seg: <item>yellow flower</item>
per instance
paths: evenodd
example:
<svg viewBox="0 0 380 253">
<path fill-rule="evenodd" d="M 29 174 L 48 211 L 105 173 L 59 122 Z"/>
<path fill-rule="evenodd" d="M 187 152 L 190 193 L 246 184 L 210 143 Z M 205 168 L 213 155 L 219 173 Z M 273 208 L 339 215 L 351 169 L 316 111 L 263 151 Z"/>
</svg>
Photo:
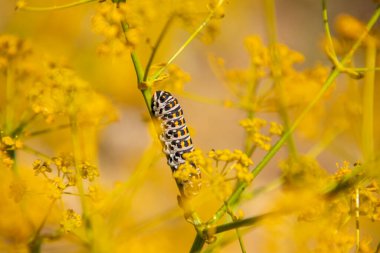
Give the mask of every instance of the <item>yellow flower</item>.
<svg viewBox="0 0 380 253">
<path fill-rule="evenodd" d="M 110 102 L 104 97 L 93 90 L 89 84 L 79 77 L 76 74 L 73 70 L 55 65 L 47 67 L 45 77 L 39 82 L 35 83 L 34 87 L 29 92 L 30 102 L 35 113 L 42 114 L 45 118 L 45 119 L 50 121 L 56 117 L 62 115 L 70 118 L 71 117 L 75 116 L 79 123 L 87 124 L 92 123 L 94 124 L 105 123 L 115 120 L 116 116 L 116 113 Z"/>
<path fill-rule="evenodd" d="M 280 167 L 284 181 L 284 185 L 287 187 L 297 189 L 301 189 L 306 186 L 309 190 L 321 190 L 320 186 L 321 187 L 325 187 L 326 182 L 327 178 L 327 172 L 322 168 L 320 166 L 317 161 L 311 158 L 304 156 L 299 156 L 295 157 L 291 157 L 284 161 L 280 163 Z"/>
<path fill-rule="evenodd" d="M 270 141 L 271 143 L 271 138 L 261 133 L 263 127 L 267 126 L 267 121 L 263 119 L 258 118 L 254 118 L 252 119 L 246 119 L 242 120 L 239 122 L 241 126 L 245 129 L 248 135 L 248 140 L 249 140 L 258 147 L 262 148 L 264 150 L 269 150 L 271 146 Z"/>
<path fill-rule="evenodd" d="M 279 136 L 282 135 L 284 128 L 283 130 L 283 126 L 275 122 L 270 122 L 270 128 L 269 130 L 270 134 L 277 135 Z"/>
<path fill-rule="evenodd" d="M 20 0 L 16 2 L 16 9 L 21 9 L 26 6 L 26 1 L 24 0 Z"/>
<path fill-rule="evenodd" d="M 82 220 L 80 215 L 76 213 L 75 213 L 73 209 L 67 209 L 65 213 L 63 214 L 63 218 L 61 222 L 60 223 L 61 228 L 65 234 L 66 233 L 71 232 L 77 228 L 81 227 L 82 223 Z"/>
<path fill-rule="evenodd" d="M 0 59 L 2 59 L 0 62 L 3 62 L 3 64 L 12 62 L 19 59 L 23 59 L 27 56 L 29 56 L 32 51 L 31 50 L 30 46 L 26 41 L 19 38 L 13 35 L 9 35 L 5 34 L 6 35 L 0 35 Z"/>
<path fill-rule="evenodd" d="M 354 40 L 358 39 L 363 33 L 366 29 L 364 24 L 354 17 L 350 15 L 346 14 L 343 14 L 338 16 L 335 22 L 335 28 L 338 34 L 343 37 L 346 38 Z"/>
<path fill-rule="evenodd" d="M 179 167 L 173 174 L 174 177 L 180 186 L 181 186 L 184 193 L 188 197 L 197 195 L 199 193 L 202 184 L 200 170 L 193 165 L 187 162 L 183 163 Z"/>
<path fill-rule="evenodd" d="M 249 183 L 253 180 L 253 176 L 247 168 L 243 165 L 239 163 L 235 165 L 234 168 L 236 170 L 237 178 L 241 181 L 245 181 L 243 182 Z"/>
<path fill-rule="evenodd" d="M 5 145 L 9 146 L 13 146 L 14 144 L 14 140 L 9 136 L 4 136 L 6 137 L 2 137 L 2 141 Z"/>
<path fill-rule="evenodd" d="M 96 179 L 94 178 L 99 176 L 99 174 L 98 169 L 94 166 L 89 164 L 91 163 L 88 162 L 83 162 L 83 163 L 79 165 L 79 169 L 82 177 L 83 179 L 87 179 L 90 181 L 94 181 L 92 180 Z"/>
<path fill-rule="evenodd" d="M 232 154 L 230 150 L 226 149 L 224 150 L 213 150 L 208 153 L 208 156 L 213 159 L 219 161 L 230 161 Z"/>
<path fill-rule="evenodd" d="M 24 196 L 26 192 L 27 188 L 25 181 L 21 179 L 15 179 L 11 184 L 9 187 L 10 189 L 10 195 L 12 199 L 14 199 L 15 202 L 20 202 Z"/>
<path fill-rule="evenodd" d="M 49 162 L 45 162 L 41 160 L 38 159 L 33 162 L 33 170 L 34 170 L 36 175 L 40 174 L 41 173 L 43 174 L 47 172 L 49 173 L 52 172 L 52 169 Z"/>
</svg>

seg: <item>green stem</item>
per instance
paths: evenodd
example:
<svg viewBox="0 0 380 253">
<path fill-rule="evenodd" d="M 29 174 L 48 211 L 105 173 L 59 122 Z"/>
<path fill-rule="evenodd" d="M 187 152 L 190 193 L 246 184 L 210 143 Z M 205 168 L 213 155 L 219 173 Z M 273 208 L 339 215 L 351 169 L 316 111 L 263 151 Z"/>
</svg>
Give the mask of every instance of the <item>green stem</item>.
<svg viewBox="0 0 380 253">
<path fill-rule="evenodd" d="M 38 130 L 31 132 L 26 135 L 26 137 L 32 137 L 37 136 L 43 134 L 49 133 L 54 131 L 59 130 L 65 129 L 70 127 L 70 124 L 64 124 L 53 127 L 39 130 Z"/>
<path fill-rule="evenodd" d="M 214 15 L 216 10 L 223 4 L 224 0 L 218 0 L 218 2 L 215 7 L 209 14 L 201 24 L 190 36 L 184 43 L 174 54 L 166 63 L 165 66 L 160 69 L 154 73 L 150 79 L 153 80 L 157 79 L 167 68 L 182 52 L 195 38 L 207 25 L 210 21 Z"/>
<path fill-rule="evenodd" d="M 362 139 L 363 157 L 365 162 L 371 162 L 374 158 L 374 97 L 375 71 L 368 71 L 365 76 L 365 79 L 363 91 L 363 112 L 362 135 Z M 376 41 L 373 37 L 368 37 L 367 41 L 366 56 L 366 67 L 371 68 L 375 68 L 376 62 Z"/>
<path fill-rule="evenodd" d="M 214 227 L 208 228 L 206 231 L 206 232 L 213 233 L 217 234 L 220 233 L 239 228 L 247 226 L 250 226 L 257 225 L 258 222 L 263 220 L 263 219 L 273 215 L 273 213 L 267 213 L 265 214 L 264 214 L 245 219 L 239 220 L 229 223 Z"/>
<path fill-rule="evenodd" d="M 141 64 L 135 52 L 132 52 L 131 54 L 132 62 L 133 62 L 137 78 L 138 84 L 138 88 L 141 90 L 144 100 L 149 112 L 151 113 L 151 107 L 152 91 L 151 87 L 145 86 L 144 83 L 143 78 L 144 80 L 144 72 Z"/>
<path fill-rule="evenodd" d="M 81 144 L 79 140 L 78 126 L 76 116 L 72 115 L 70 118 L 70 123 L 72 140 L 74 159 L 74 166 L 76 170 L 76 184 L 78 192 L 80 199 L 82 210 L 82 215 L 84 223 L 84 228 L 86 233 L 87 241 L 87 245 L 92 253 L 94 249 L 94 244 L 93 246 L 94 241 L 92 229 L 92 223 L 88 211 L 88 202 L 84 190 L 84 186 L 83 181 L 79 167 L 79 164 L 82 159 L 82 153 Z"/>
<path fill-rule="evenodd" d="M 264 2 L 267 20 L 267 27 L 269 40 L 269 44 L 270 52 L 273 63 L 271 69 L 273 77 L 274 85 L 276 93 L 278 98 L 277 103 L 278 110 L 283 122 L 285 131 L 289 129 L 290 123 L 289 117 L 285 107 L 284 96 L 284 91 L 282 83 L 283 75 L 281 68 L 281 59 L 279 53 L 277 49 L 277 32 L 276 21 L 275 4 L 275 0 L 266 0 Z M 296 156 L 297 152 L 293 137 L 291 133 L 287 139 L 288 146 L 290 151 L 291 156 Z"/>
<path fill-rule="evenodd" d="M 360 196 L 359 189 L 360 188 L 356 187 L 355 192 L 355 215 L 356 233 L 356 241 L 355 245 L 356 247 L 355 252 L 360 252 L 360 222 L 359 224 L 360 211 L 359 207 L 360 203 Z"/>
<path fill-rule="evenodd" d="M 76 6 L 84 4 L 91 2 L 98 1 L 96 0 L 79 0 L 79 1 L 66 4 L 50 6 L 42 7 L 30 6 L 26 6 L 19 8 L 19 10 L 28 11 L 38 11 L 36 12 L 43 11 L 47 11 L 60 10 Z"/>
<path fill-rule="evenodd" d="M 241 250 L 242 253 L 246 253 L 246 251 L 244 243 L 242 239 L 242 238 L 239 228 L 237 228 L 235 229 L 239 242 L 239 243 Z"/>
<path fill-rule="evenodd" d="M 131 53 L 131 57 L 134 67 L 137 79 L 137 81 L 138 89 L 141 90 L 144 100 L 149 112 L 151 113 L 151 104 L 152 92 L 150 87 L 146 86 L 145 82 L 144 81 L 144 71 L 141 63 L 137 55 L 133 50 Z M 122 27 L 125 39 L 127 40 L 126 32 L 128 28 L 128 24 L 122 23 L 121 22 L 121 27 Z"/>
<path fill-rule="evenodd" d="M 157 52 L 159 47 L 160 46 L 163 39 L 167 33 L 171 24 L 174 19 L 175 16 L 173 15 L 172 14 L 166 22 L 163 29 L 162 29 L 158 38 L 154 46 L 151 54 L 148 61 L 145 71 L 143 79 L 145 81 L 147 81 L 150 69 Z"/>
<path fill-rule="evenodd" d="M 367 68 L 367 67 L 362 68 L 358 67 L 359 68 L 352 68 L 352 70 L 360 72 L 376 71 L 380 71 L 380 68 L 378 67 Z"/>
<path fill-rule="evenodd" d="M 26 119 L 21 121 L 19 125 L 12 131 L 11 136 L 14 137 L 18 136 L 25 128 L 25 127 L 35 119 L 38 114 L 34 113 L 32 114 L 34 115 L 30 115 L 32 116 Z"/>
<path fill-rule="evenodd" d="M 197 234 L 193 243 L 192 247 L 190 251 L 190 253 L 197 253 L 201 252 L 202 249 L 205 243 L 205 240 L 198 234 Z"/>
<path fill-rule="evenodd" d="M 5 128 L 5 135 L 9 135 L 13 126 L 13 119 L 14 121 L 13 114 L 12 104 L 14 92 L 14 73 L 12 65 L 11 65 L 7 68 L 6 73 L 5 97 L 5 118 L 4 116 L 5 124 L 4 122 Z"/>
<path fill-rule="evenodd" d="M 28 244 L 30 252 L 34 253 L 38 253 L 40 252 L 43 239 L 41 235 L 41 233 L 42 229 L 45 224 L 50 213 L 53 207 L 56 200 L 53 200 L 49 206 L 47 211 L 41 223 L 37 229 L 33 238 Z"/>
<path fill-rule="evenodd" d="M 238 226 L 235 230 L 236 235 L 238 239 L 241 250 L 241 252 L 246 253 L 246 251 L 244 243 L 240 232 L 239 228 Z M 239 221 L 238 220 L 235 215 L 234 216 L 233 210 L 227 207 L 227 211 L 233 222 Z"/>
<path fill-rule="evenodd" d="M 142 66 L 138 57 L 136 53 L 135 52 L 131 52 L 131 57 L 134 67 L 137 79 L 138 85 L 141 85 L 142 81 L 143 83 L 144 76 L 144 72 Z M 137 87 L 140 89 L 141 89 L 141 87 Z"/>
<path fill-rule="evenodd" d="M 336 54 L 333 42 L 331 35 L 330 29 L 329 27 L 327 9 L 326 0 L 322 0 L 322 16 L 324 24 L 325 34 L 327 38 L 329 48 L 327 49 L 329 53 L 330 51 L 332 55 L 336 60 Z"/>
<path fill-rule="evenodd" d="M 38 157 L 44 158 L 45 159 L 49 161 L 51 161 L 51 160 L 50 156 L 47 155 L 30 147 L 26 145 L 23 145 L 22 150 L 26 152 L 28 152 Z"/>
</svg>

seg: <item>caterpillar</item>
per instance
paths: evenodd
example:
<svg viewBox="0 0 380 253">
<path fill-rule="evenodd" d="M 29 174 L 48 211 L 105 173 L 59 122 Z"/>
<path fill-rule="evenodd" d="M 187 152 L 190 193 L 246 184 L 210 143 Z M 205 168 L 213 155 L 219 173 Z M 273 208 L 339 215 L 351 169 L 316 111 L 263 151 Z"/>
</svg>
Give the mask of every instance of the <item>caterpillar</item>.
<svg viewBox="0 0 380 253">
<path fill-rule="evenodd" d="M 168 92 L 166 91 L 156 91 L 153 96 L 151 105 L 152 115 L 161 121 L 161 127 L 162 131 L 160 135 L 160 140 L 163 146 L 163 151 L 166 156 L 168 165 L 169 165 L 174 173 L 177 170 L 181 164 L 185 163 L 183 156 L 184 154 L 192 152 L 194 149 L 193 143 L 183 114 L 183 111 L 177 99 Z M 192 184 L 190 181 L 179 182 L 183 186 L 192 188 L 199 187 Z M 199 168 L 196 168 L 197 174 L 189 176 L 193 177 L 200 178 L 201 174 Z"/>
</svg>

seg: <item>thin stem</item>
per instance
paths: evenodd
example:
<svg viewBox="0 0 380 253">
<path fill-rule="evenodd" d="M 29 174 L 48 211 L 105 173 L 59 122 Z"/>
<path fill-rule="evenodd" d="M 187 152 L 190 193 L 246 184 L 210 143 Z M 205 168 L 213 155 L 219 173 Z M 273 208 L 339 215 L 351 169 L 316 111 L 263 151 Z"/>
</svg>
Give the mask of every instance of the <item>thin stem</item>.
<svg viewBox="0 0 380 253">
<path fill-rule="evenodd" d="M 25 6 L 18 8 L 18 10 L 27 11 L 33 11 L 37 12 L 44 11 L 49 11 L 60 10 L 76 6 L 92 2 L 96 1 L 98 0 L 79 0 L 79 1 L 66 4 L 49 6 L 42 7 L 32 6 Z"/>
<path fill-rule="evenodd" d="M 45 215 L 41 223 L 37 229 L 33 238 L 28 244 L 28 245 L 30 252 L 35 253 L 36 253 L 40 252 L 41 248 L 42 240 L 41 232 L 43 227 L 44 226 L 51 211 L 56 200 L 53 200 L 49 206 Z"/>
<path fill-rule="evenodd" d="M 359 189 L 358 186 L 355 190 L 355 215 L 356 233 L 356 248 L 355 252 L 359 252 L 360 250 L 360 222 L 359 224 L 360 211 L 359 207 L 360 203 L 360 196 Z"/>
<path fill-rule="evenodd" d="M 144 72 L 141 64 L 138 58 L 136 53 L 133 50 L 131 53 L 131 58 L 134 65 L 134 67 L 137 79 L 138 85 L 140 85 L 143 81 L 144 76 Z M 128 24 L 121 22 L 120 24 L 122 28 L 125 40 L 127 41 L 128 39 L 126 33 L 129 27 L 128 28 Z M 141 88 L 139 87 L 138 87 L 139 89 Z"/>
<path fill-rule="evenodd" d="M 325 34 L 327 38 L 329 46 L 328 51 L 329 52 L 331 52 L 332 56 L 332 57 L 337 58 L 333 42 L 331 35 L 330 29 L 329 27 L 327 9 L 326 0 L 322 0 L 322 16 L 324 24 Z"/>
<path fill-rule="evenodd" d="M 70 124 L 64 124 L 53 127 L 39 130 L 38 130 L 31 132 L 26 135 L 26 137 L 32 137 L 48 133 L 58 130 L 60 130 L 65 129 L 70 127 Z"/>
<path fill-rule="evenodd" d="M 6 135 L 10 134 L 11 130 L 13 126 L 13 113 L 12 104 L 14 92 L 14 73 L 12 65 L 11 65 L 7 68 L 6 72 L 5 97 L 5 118 L 4 116 L 5 124 L 5 133 Z"/>
<path fill-rule="evenodd" d="M 242 253 L 246 253 L 246 251 L 244 243 L 242 239 L 242 238 L 239 228 L 236 228 L 235 232 L 236 231 L 237 238 L 238 236 L 239 243 L 241 250 Z"/>
<path fill-rule="evenodd" d="M 285 107 L 284 96 L 284 91 L 282 83 L 283 75 L 281 67 L 281 59 L 277 47 L 277 29 L 276 24 L 275 1 L 273 0 L 266 0 L 264 2 L 267 20 L 267 27 L 269 39 L 270 56 L 271 56 L 273 63 L 271 67 L 271 71 L 273 76 L 273 80 L 274 86 L 277 96 L 277 105 L 280 116 L 283 122 L 285 131 L 289 129 L 290 123 L 289 117 Z M 297 152 L 296 149 L 292 134 L 290 134 L 287 139 L 289 149 L 292 156 L 295 156 Z"/>
<path fill-rule="evenodd" d="M 148 60 L 147 66 L 146 66 L 144 75 L 143 80 L 143 81 L 147 81 L 147 80 L 151 66 L 158 50 L 159 46 L 160 46 L 163 39 L 167 33 L 171 24 L 172 24 L 175 16 L 173 15 L 172 14 L 166 22 L 163 29 L 162 29 L 158 38 L 155 44 Z"/>
<path fill-rule="evenodd" d="M 205 232 L 212 233 L 216 234 L 224 232 L 238 228 L 249 226 L 257 225 L 258 222 L 263 220 L 263 219 L 271 216 L 275 213 L 268 213 L 264 214 L 245 219 L 239 220 L 229 223 L 214 227 L 212 227 L 208 228 Z"/>
<path fill-rule="evenodd" d="M 167 68 L 182 52 L 195 38 L 207 25 L 210 21 L 214 15 L 217 9 L 223 4 L 224 0 L 219 0 L 214 9 L 211 10 L 209 14 L 205 19 L 200 25 L 190 36 L 184 43 L 174 54 L 166 63 L 165 66 L 160 69 L 154 73 L 150 79 L 154 80 L 162 74 Z"/>
<path fill-rule="evenodd" d="M 375 71 L 367 71 L 365 78 L 363 92 L 363 112 L 362 135 L 362 141 L 363 155 L 364 161 L 368 162 L 374 160 L 374 95 L 375 75 Z M 376 41 L 373 37 L 368 37 L 366 45 L 366 67 L 371 68 L 375 68 L 376 62 Z"/>
<path fill-rule="evenodd" d="M 26 119 L 21 121 L 19 125 L 12 131 L 11 135 L 12 137 L 16 137 L 18 135 L 24 130 L 26 126 L 32 122 L 36 117 L 39 114 L 33 113 L 34 114 L 30 116 L 30 117 Z"/>
<path fill-rule="evenodd" d="M 190 248 L 190 253 L 197 253 L 201 252 L 202 249 L 205 243 L 205 241 L 198 233 L 195 238 L 191 249 Z"/>
<path fill-rule="evenodd" d="M 239 243 L 241 250 L 241 252 L 246 253 L 245 246 L 240 232 L 239 228 L 236 228 L 235 231 L 238 238 Z M 227 206 L 227 211 L 229 215 L 233 221 L 234 222 L 236 222 L 238 220 L 235 215 L 234 215 L 232 210 Z"/>
<path fill-rule="evenodd" d="M 144 72 L 141 64 L 139 59 L 138 58 L 137 54 L 135 52 L 131 52 L 131 57 L 134 67 L 136 73 L 137 79 L 139 85 L 143 82 Z M 141 87 L 138 88 L 141 89 Z"/>
<path fill-rule="evenodd" d="M 83 181 L 79 167 L 79 163 L 82 159 L 82 152 L 81 145 L 79 139 L 78 126 L 76 116 L 72 115 L 70 118 L 70 124 L 72 140 L 73 151 L 74 157 L 74 166 L 76 170 L 75 177 L 76 175 L 76 184 L 78 192 L 80 199 L 82 210 L 82 215 L 84 222 L 84 228 L 86 233 L 87 241 L 87 245 L 92 252 L 93 248 L 93 242 L 92 223 L 88 211 L 88 201 L 85 195 Z"/>
<path fill-rule="evenodd" d="M 28 152 L 39 157 L 41 157 L 45 159 L 50 161 L 51 160 L 49 156 L 28 146 L 24 144 L 22 148 L 23 151 Z"/>
<path fill-rule="evenodd" d="M 253 143 L 250 149 L 246 151 L 247 156 L 250 157 L 252 156 L 254 152 L 257 148 L 257 144 L 255 143 Z"/>
<path fill-rule="evenodd" d="M 364 72 L 375 71 L 380 71 L 380 68 L 378 67 L 371 67 L 373 68 L 369 67 L 365 67 L 361 68 L 359 67 L 355 67 L 357 68 L 352 68 L 352 70 L 360 72 Z"/>
<path fill-rule="evenodd" d="M 375 253 L 379 253 L 380 251 L 380 241 L 377 245 Z"/>
<path fill-rule="evenodd" d="M 321 140 L 308 150 L 306 154 L 308 157 L 315 158 L 320 155 L 323 151 L 324 150 L 328 147 L 339 134 L 342 133 L 345 128 L 345 127 L 339 127 L 331 131 L 326 133 L 321 139 Z"/>
<path fill-rule="evenodd" d="M 117 224 L 122 218 L 125 214 L 125 210 L 129 210 L 133 197 L 143 184 L 143 180 L 145 179 L 148 172 L 152 165 L 158 158 L 157 146 L 153 143 L 144 153 L 141 158 L 139 163 L 133 173 L 129 178 L 128 181 L 123 184 L 120 189 L 114 192 L 112 197 L 110 198 L 106 205 L 111 210 L 113 214 L 108 220 L 108 224 L 111 226 Z"/>
<path fill-rule="evenodd" d="M 141 90 L 144 100 L 149 112 L 151 113 L 151 101 L 152 93 L 151 88 L 145 85 L 144 84 L 144 71 L 141 63 L 137 55 L 133 50 L 131 53 L 131 57 L 134 67 L 137 79 L 137 81 L 138 89 Z M 126 33 L 128 28 L 128 24 L 124 23 L 121 22 L 121 27 L 122 27 L 125 39 L 127 40 L 127 38 Z"/>
<path fill-rule="evenodd" d="M 194 93 L 184 91 L 180 94 L 184 96 L 183 97 L 189 98 L 194 101 L 206 104 L 215 105 L 223 105 L 224 103 L 222 100 L 209 98 L 209 97 L 202 96 Z"/>
</svg>

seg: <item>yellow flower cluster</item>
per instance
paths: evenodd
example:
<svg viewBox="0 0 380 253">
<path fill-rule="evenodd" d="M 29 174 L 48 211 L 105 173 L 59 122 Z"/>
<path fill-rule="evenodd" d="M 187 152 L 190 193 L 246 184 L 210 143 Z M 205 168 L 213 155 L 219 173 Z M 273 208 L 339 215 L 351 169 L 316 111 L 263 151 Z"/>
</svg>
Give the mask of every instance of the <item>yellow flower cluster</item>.
<svg viewBox="0 0 380 253">
<path fill-rule="evenodd" d="M 220 162 L 225 162 L 224 168 L 222 169 L 221 174 L 225 177 L 231 170 L 235 170 L 237 179 L 248 183 L 252 181 L 253 177 L 249 170 L 249 166 L 253 165 L 253 162 L 246 154 L 239 150 L 234 150 L 233 152 L 229 150 L 225 149 L 226 150 L 213 150 L 208 153 L 208 157 L 214 160 L 217 164 Z M 227 169 L 228 163 L 232 163 L 231 168 Z"/>
<path fill-rule="evenodd" d="M 239 150 L 230 151 L 226 149 L 224 150 L 213 150 L 208 153 L 209 158 L 215 161 L 216 166 L 210 174 L 212 178 L 210 179 L 210 183 L 215 189 L 214 191 L 217 195 L 219 199 L 224 200 L 231 194 L 234 185 L 229 182 L 232 179 L 236 179 L 244 182 L 249 183 L 253 180 L 253 176 L 249 170 L 249 166 L 253 165 L 252 161 L 246 154 Z M 221 162 L 225 162 L 223 166 L 220 170 L 218 167 Z M 231 177 L 230 173 L 233 171 L 235 172 L 235 177 Z"/>
<path fill-rule="evenodd" d="M 335 30 L 337 31 L 338 35 L 346 39 L 355 40 L 357 39 L 365 32 L 366 28 L 364 24 L 356 18 L 350 15 L 346 14 L 341 14 L 336 18 L 335 23 Z"/>
<path fill-rule="evenodd" d="M 216 37 L 219 33 L 221 20 L 224 17 L 225 13 L 223 5 L 219 4 L 220 0 L 212 0 L 202 1 L 186 0 L 174 5 L 173 11 L 173 15 L 178 18 L 181 22 L 184 28 L 190 32 L 193 32 L 204 20 L 208 13 L 213 12 L 211 19 L 207 25 L 202 31 L 200 35 L 200 39 L 205 43 L 211 43 Z"/>
<path fill-rule="evenodd" d="M 81 163 L 75 167 L 73 157 L 71 156 L 61 156 L 59 157 L 54 157 L 48 161 L 36 160 L 33 164 L 33 169 L 36 175 L 41 174 L 46 178 L 49 183 L 49 188 L 48 192 L 53 199 L 57 199 L 61 197 L 63 191 L 72 186 L 75 186 L 77 182 L 77 172 L 83 180 L 85 179 L 91 182 L 100 175 L 96 167 L 85 161 Z"/>
<path fill-rule="evenodd" d="M 77 228 L 81 227 L 82 223 L 82 220 L 80 215 L 76 213 L 75 213 L 73 209 L 67 209 L 65 213 L 63 214 L 63 218 L 60 223 L 61 230 L 65 233 L 71 232 Z"/>
<path fill-rule="evenodd" d="M 10 197 L 17 203 L 21 201 L 23 198 L 27 190 L 27 186 L 24 180 L 23 180 L 19 178 L 15 180 L 9 185 L 10 195 Z"/>
<path fill-rule="evenodd" d="M 89 181 L 93 181 L 95 178 L 99 176 L 99 172 L 97 168 L 89 163 L 90 162 L 85 161 L 85 162 L 81 164 L 78 166 L 82 177 L 84 179 L 88 179 Z"/>
<path fill-rule="evenodd" d="M 155 7 L 153 5 L 151 1 L 142 0 L 132 0 L 127 2 L 115 3 L 108 1 L 101 2 L 92 20 L 93 29 L 95 33 L 99 34 L 105 37 L 105 41 L 98 47 L 99 53 L 106 54 L 121 55 L 134 49 L 143 39 L 144 33 L 146 30 L 146 26 L 156 15 Z"/>
<path fill-rule="evenodd" d="M 348 161 L 343 161 L 341 165 L 338 163 L 336 163 L 336 166 L 338 169 L 334 175 L 333 176 L 334 179 L 338 181 L 345 177 L 348 174 L 352 172 L 352 170 Z"/>
<path fill-rule="evenodd" d="M 30 45 L 25 41 L 15 36 L 11 35 L 3 34 L 5 35 L 0 35 L 0 70 L 4 70 L 10 63 L 15 61 L 24 59 L 27 56 L 32 52 L 31 49 Z"/>
<path fill-rule="evenodd" d="M 231 92 L 236 98 L 236 100 L 230 100 L 225 104 L 231 107 L 237 107 L 249 113 L 278 111 L 279 104 L 278 101 L 282 101 L 281 106 L 294 110 L 302 110 L 306 104 L 314 98 L 315 94 L 319 91 L 329 72 L 329 68 L 319 65 L 311 69 L 300 71 L 293 66 L 304 61 L 304 56 L 300 53 L 290 49 L 286 46 L 278 43 L 273 46 L 265 46 L 258 36 L 250 36 L 245 39 L 244 43 L 250 59 L 250 63 L 248 67 L 244 69 L 226 69 L 223 60 L 217 59 L 215 63 L 222 73 Z M 311 113 L 309 118 L 320 118 L 318 114 Z M 272 88 L 274 85 L 280 85 L 281 89 Z M 279 90 L 286 91 L 286 96 L 280 93 Z M 294 111 L 298 114 L 300 112 Z"/>
<path fill-rule="evenodd" d="M 286 160 L 281 162 L 279 166 L 281 170 L 284 182 L 284 186 L 288 189 L 302 189 L 306 188 L 311 191 L 320 190 L 325 185 L 327 178 L 327 173 L 318 163 L 315 159 L 309 157 L 303 156 L 299 156 L 295 157 L 291 157 Z"/>
<path fill-rule="evenodd" d="M 88 83 L 77 76 L 73 70 L 66 68 L 53 65 L 50 65 L 47 69 L 44 77 L 34 84 L 36 85 L 30 90 L 29 96 L 33 111 L 38 114 L 42 114 L 45 118 L 47 122 L 51 122 L 59 115 L 70 117 L 75 117 L 81 123 L 96 123 L 94 124 L 104 123 L 112 121 L 117 117 L 114 108 L 107 99 L 93 90 Z"/>
<path fill-rule="evenodd" d="M 373 221 L 380 221 L 380 188 L 377 181 L 373 179 L 368 182 L 357 185 L 353 185 L 346 190 L 350 193 L 345 196 L 345 202 L 347 206 L 346 208 L 351 209 L 351 214 L 354 214 L 355 210 L 355 206 L 350 203 L 356 203 L 357 194 L 356 190 L 360 191 L 359 192 L 359 211 L 361 216 L 364 216 Z M 345 177 L 350 175 L 353 171 L 352 165 L 347 161 L 343 161 L 341 165 L 337 163 L 336 165 L 338 169 L 334 175 L 332 176 L 333 180 L 338 182 Z"/>
<path fill-rule="evenodd" d="M 374 180 L 372 180 L 369 184 L 364 187 L 359 188 L 359 209 L 360 215 L 365 216 L 372 221 L 380 221 L 380 189 L 378 183 Z M 352 196 L 354 201 L 355 200 L 354 195 L 354 193 Z"/>
<path fill-rule="evenodd" d="M 155 33 L 154 28 L 155 25 L 163 25 L 167 20 L 179 19 L 183 25 L 189 32 L 193 32 L 204 20 L 208 14 L 213 13 L 210 20 L 207 25 L 202 31 L 199 37 L 206 43 L 212 42 L 220 30 L 220 21 L 224 16 L 224 10 L 220 3 L 220 0 L 213 0 L 201 1 L 187 0 L 176 2 L 166 0 L 162 1 L 158 4 L 148 0 L 129 0 L 127 1 L 101 1 L 95 15 L 92 20 L 92 26 L 95 33 L 102 35 L 105 39 L 98 49 L 99 53 L 103 54 L 122 55 L 129 52 L 134 49 L 143 42 L 150 42 L 150 36 Z"/>
<path fill-rule="evenodd" d="M 271 146 L 270 142 L 272 141 L 271 136 L 276 135 L 281 135 L 283 132 L 283 126 L 275 122 L 270 122 L 270 124 L 269 135 L 265 135 L 261 133 L 263 129 L 267 124 L 268 122 L 265 120 L 260 118 L 256 118 L 250 119 L 247 118 L 240 121 L 240 125 L 244 128 L 247 134 L 248 138 L 248 140 L 252 142 L 255 146 L 267 151 L 268 150 L 269 150 Z"/>
<path fill-rule="evenodd" d="M 243 181 L 248 183 L 252 181 L 253 177 L 248 168 L 254 163 L 246 154 L 239 150 L 232 151 L 227 149 L 223 150 L 211 150 L 206 157 L 201 150 L 197 149 L 192 152 L 184 155 L 186 162 L 180 166 L 178 170 L 174 172 L 174 177 L 181 182 L 185 182 L 189 184 L 188 190 L 193 193 L 198 193 L 201 184 L 204 186 L 210 185 L 212 190 L 219 199 L 224 200 L 231 192 L 233 188 L 232 180 Z M 202 180 L 200 177 L 196 177 L 197 173 L 196 168 L 200 169 L 202 174 Z M 223 163 L 223 167 L 219 168 L 220 163 Z M 214 161 L 215 167 L 213 164 Z"/>
<path fill-rule="evenodd" d="M 10 153 L 16 151 L 14 150 L 21 149 L 23 146 L 23 142 L 22 144 L 21 140 L 13 138 L 10 136 L 2 136 L 0 140 L 0 156 L 1 162 L 7 166 L 7 167 L 11 167 L 13 165 L 13 161 L 10 156 Z"/>
<path fill-rule="evenodd" d="M 172 174 L 176 180 L 181 186 L 186 196 L 194 196 L 198 194 L 201 188 L 202 182 L 201 176 L 198 171 L 203 169 L 206 163 L 202 155 L 201 151 L 196 149 L 193 152 L 184 154 L 185 163 L 180 165 L 178 169 Z"/>
</svg>

